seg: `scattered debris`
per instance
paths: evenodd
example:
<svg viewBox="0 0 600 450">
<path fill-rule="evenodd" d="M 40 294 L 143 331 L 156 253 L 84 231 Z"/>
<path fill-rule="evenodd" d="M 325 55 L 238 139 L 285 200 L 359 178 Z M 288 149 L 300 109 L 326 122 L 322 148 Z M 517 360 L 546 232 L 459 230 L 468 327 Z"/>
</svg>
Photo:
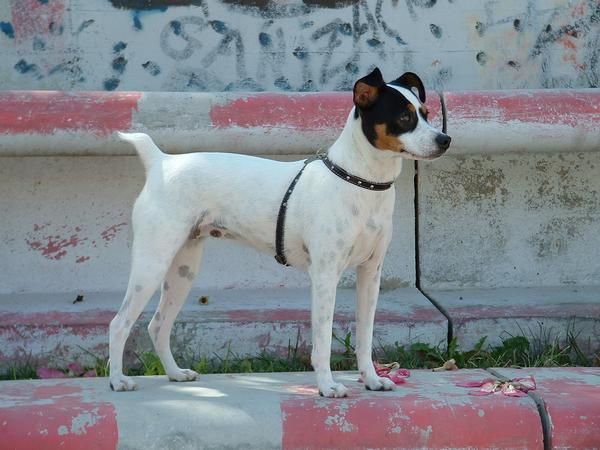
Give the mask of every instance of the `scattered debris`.
<svg viewBox="0 0 600 450">
<path fill-rule="evenodd" d="M 387 364 L 379 364 L 378 362 L 374 361 L 375 370 L 378 376 L 390 379 L 392 381 L 396 384 L 402 384 L 406 382 L 406 378 L 410 377 L 410 371 L 407 369 L 401 368 L 398 362 L 394 362 Z M 362 377 L 357 381 L 363 382 Z"/>
<path fill-rule="evenodd" d="M 63 378 L 67 378 L 67 376 L 64 372 L 57 369 L 47 368 L 39 368 L 35 371 L 40 379 L 46 379 Z"/>
<path fill-rule="evenodd" d="M 533 376 L 518 378 L 503 381 L 490 378 L 478 381 L 459 383 L 456 386 L 463 387 L 477 387 L 480 389 L 469 391 L 468 395 L 480 396 L 484 396 L 499 392 L 507 396 L 516 397 L 521 397 L 526 396 L 529 391 L 536 389 L 536 382 Z"/>
<path fill-rule="evenodd" d="M 84 300 L 84 295 L 80 294 L 79 294 L 73 302 L 73 304 L 81 302 Z"/>
<path fill-rule="evenodd" d="M 459 369 L 456 363 L 455 359 L 450 359 L 445 362 L 442 366 L 432 369 L 435 372 L 450 371 L 457 370 Z"/>
<path fill-rule="evenodd" d="M 40 379 L 68 378 L 83 377 L 97 377 L 96 369 L 87 370 L 83 369 L 80 364 L 76 362 L 73 362 L 67 365 L 68 368 L 66 372 L 58 369 L 48 368 L 37 368 L 36 373 Z"/>
</svg>

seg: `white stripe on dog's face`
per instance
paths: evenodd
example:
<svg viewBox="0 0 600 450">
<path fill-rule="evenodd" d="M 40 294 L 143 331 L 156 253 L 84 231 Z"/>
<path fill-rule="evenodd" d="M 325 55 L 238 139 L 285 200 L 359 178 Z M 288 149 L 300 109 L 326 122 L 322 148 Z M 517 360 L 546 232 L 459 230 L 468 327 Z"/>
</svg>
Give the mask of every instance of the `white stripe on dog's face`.
<svg viewBox="0 0 600 450">
<path fill-rule="evenodd" d="M 410 103 L 409 109 L 413 110 L 417 117 L 416 127 L 412 131 L 400 134 L 397 138 L 402 144 L 404 151 L 401 156 L 411 159 L 434 159 L 440 156 L 446 151 L 447 147 L 441 146 L 436 140 L 441 133 L 441 131 L 430 125 L 427 121 L 427 115 L 428 111 L 425 105 L 423 105 L 411 90 L 399 86 L 391 85 L 387 85 L 402 94 Z"/>
</svg>

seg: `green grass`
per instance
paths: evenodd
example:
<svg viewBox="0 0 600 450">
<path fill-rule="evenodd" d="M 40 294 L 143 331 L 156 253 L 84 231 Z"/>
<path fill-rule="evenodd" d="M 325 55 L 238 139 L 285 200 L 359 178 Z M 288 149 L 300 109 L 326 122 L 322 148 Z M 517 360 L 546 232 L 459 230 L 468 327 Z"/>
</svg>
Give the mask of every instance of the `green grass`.
<svg viewBox="0 0 600 450">
<path fill-rule="evenodd" d="M 8 367 L 8 370 L 4 373 L 0 374 L 0 380 L 9 380 L 32 379 L 37 379 L 36 367 L 29 365 L 17 365 Z"/>
<path fill-rule="evenodd" d="M 487 345 L 487 337 L 482 337 L 472 349 L 462 350 L 455 339 L 446 347 L 441 344 L 436 346 L 419 342 L 408 345 L 377 345 L 373 353 L 374 359 L 381 363 L 398 362 L 401 367 L 412 369 L 430 369 L 441 366 L 447 359 L 454 358 L 459 368 L 518 367 L 542 367 L 587 366 L 600 365 L 600 355 L 589 356 L 580 348 L 577 334 L 570 327 L 565 334 L 566 338 L 560 341 L 551 330 L 546 330 L 540 325 L 539 330 L 522 330 L 524 335 L 514 336 L 505 336 L 500 345 L 493 346 Z M 240 356 L 228 349 L 225 354 L 188 358 L 185 365 L 202 374 L 221 373 L 252 373 L 306 371 L 312 370 L 309 350 L 300 348 L 297 341 L 295 345 L 289 344 L 286 354 L 278 354 L 263 352 L 254 356 Z M 356 370 L 356 363 L 352 341 L 352 337 L 350 333 L 342 337 L 333 334 L 333 339 L 341 345 L 343 350 L 332 353 L 331 364 L 333 370 Z M 127 370 L 128 375 L 164 375 L 165 371 L 157 355 L 153 353 L 137 354 L 138 366 Z M 0 380 L 35 379 L 37 366 L 32 358 L 27 358 L 23 363 L 10 367 L 4 374 L 0 374 Z M 85 350 L 95 358 L 95 365 L 85 369 L 95 369 L 98 376 L 108 376 L 108 361 Z"/>
</svg>

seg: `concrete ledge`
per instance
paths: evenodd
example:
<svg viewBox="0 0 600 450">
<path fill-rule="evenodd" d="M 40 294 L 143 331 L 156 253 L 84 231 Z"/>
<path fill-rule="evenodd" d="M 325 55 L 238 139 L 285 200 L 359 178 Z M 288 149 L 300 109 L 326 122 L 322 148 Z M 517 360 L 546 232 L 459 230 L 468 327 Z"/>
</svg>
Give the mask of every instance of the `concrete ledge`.
<svg viewBox="0 0 600 450">
<path fill-rule="evenodd" d="M 600 151 L 600 89 L 569 90 L 516 90 L 444 92 L 445 107 L 447 112 L 448 132 L 453 137 L 452 154 L 482 154 L 516 152 L 555 152 L 560 151 L 575 152 Z"/>
<path fill-rule="evenodd" d="M 530 368 L 525 371 L 534 376 L 536 380 L 538 389 L 534 393 L 542 399 L 551 426 L 549 432 L 550 448 L 592 449 L 600 447 L 600 368 L 558 368 L 548 369 Z M 510 369 L 496 369 L 498 373 L 508 378 L 523 376 L 524 370 Z"/>
<path fill-rule="evenodd" d="M 560 287 L 476 289 L 452 290 L 424 290 L 427 294 L 442 306 L 449 314 L 453 323 L 453 331 L 462 349 L 472 348 L 482 336 L 488 336 L 488 344 L 497 345 L 510 336 L 524 336 L 535 339 L 554 338 L 565 339 L 568 330 L 577 336 L 582 349 L 592 354 L 600 348 L 600 286 L 564 286 Z"/>
<path fill-rule="evenodd" d="M 229 351 L 239 355 L 255 355 L 264 350 L 286 354 L 290 345 L 306 349 L 310 344 L 310 297 L 308 289 L 282 289 L 252 290 L 237 289 L 213 291 L 193 290 L 175 324 L 171 337 L 174 353 L 192 358 L 216 353 L 222 357 Z M 0 342 L 4 343 L 0 351 L 0 370 L 4 370 L 12 364 L 33 359 L 39 363 L 65 367 L 67 363 L 75 360 L 84 365 L 93 365 L 95 361 L 91 354 L 104 358 L 108 356 L 108 326 L 120 306 L 122 293 L 86 294 L 83 301 L 74 304 L 74 295 L 58 294 L 47 295 L 35 294 L 7 295 L 0 297 Z M 419 291 L 413 288 L 402 288 L 381 293 L 375 326 L 375 345 L 400 343 L 425 342 L 435 345 L 446 341 L 447 321 Z M 342 339 L 349 330 L 354 334 L 355 291 L 341 288 L 338 292 L 334 330 Z M 153 350 L 146 328 L 158 300 L 156 295 L 136 325 L 126 347 L 129 362 L 135 362 L 135 354 Z M 200 296 L 208 296 L 208 304 L 199 303 Z"/>
<path fill-rule="evenodd" d="M 326 399 L 318 397 L 312 373 L 221 375 L 204 376 L 199 381 L 182 384 L 170 383 L 163 377 L 139 377 L 140 391 L 125 393 L 109 392 L 107 379 L 91 379 L 0 382 L 0 426 L 4 444 L 12 448 L 79 448 L 83 440 L 85 448 L 160 449 L 232 448 L 267 449 L 387 448 L 393 449 L 436 448 L 516 448 L 543 449 L 542 429 L 535 403 L 528 397 L 517 398 L 498 395 L 479 397 L 468 395 L 469 388 L 456 387 L 456 383 L 491 378 L 483 369 L 442 373 L 415 370 L 406 383 L 393 392 L 369 392 L 359 383 L 355 373 L 339 373 L 335 376 L 350 388 L 350 397 L 342 399 Z"/>
<path fill-rule="evenodd" d="M 328 148 L 337 137 L 352 107 L 351 93 L 345 92 L 307 93 L 211 93 L 5 91 L 0 93 L 3 110 L 0 122 L 0 156 L 99 155 L 132 155 L 134 149 L 115 139 L 115 131 L 142 131 L 150 133 L 160 146 L 169 152 L 214 151 L 238 152 L 255 155 L 271 155 L 310 154 Z M 444 100 L 449 133 L 453 138 L 452 155 L 515 151 L 598 151 L 600 147 L 600 89 L 568 90 L 484 91 L 429 93 L 427 105 L 431 111 L 431 121 L 440 127 L 442 120 L 441 98 Z"/>
<path fill-rule="evenodd" d="M 172 337 L 174 353 L 192 358 L 214 354 L 223 355 L 229 351 L 239 355 L 255 355 L 264 350 L 286 354 L 289 346 L 307 349 L 310 345 L 309 291 L 305 289 L 269 289 L 193 290 L 174 326 Z M 536 288 L 473 289 L 445 291 L 425 291 L 448 312 L 453 324 L 453 331 L 462 350 L 472 348 L 482 336 L 487 336 L 487 344 L 497 345 L 510 336 L 525 335 L 532 343 L 557 338 L 564 342 L 568 331 L 576 335 L 581 349 L 591 355 L 600 348 L 600 287 L 578 287 Z M 12 364 L 33 359 L 37 363 L 63 366 L 75 360 L 92 366 L 95 361 L 89 352 L 104 359 L 107 355 L 108 325 L 122 302 L 121 293 L 85 294 L 84 302 L 72 304 L 76 297 L 70 294 L 14 294 L 0 296 L 0 341 L 5 342 L 0 352 L 0 370 L 4 370 Z M 375 324 L 375 342 L 384 344 L 424 342 L 434 345 L 446 343 L 447 319 L 415 288 L 401 288 L 381 293 Z M 153 350 L 146 329 L 158 299 L 156 294 L 136 325 L 126 348 L 129 364 L 138 361 L 134 355 Z M 354 333 L 354 314 L 355 292 L 351 289 L 339 289 L 334 330 L 341 337 L 350 332 Z M 208 296 L 208 304 L 202 304 L 199 300 L 203 296 Z"/>
</svg>

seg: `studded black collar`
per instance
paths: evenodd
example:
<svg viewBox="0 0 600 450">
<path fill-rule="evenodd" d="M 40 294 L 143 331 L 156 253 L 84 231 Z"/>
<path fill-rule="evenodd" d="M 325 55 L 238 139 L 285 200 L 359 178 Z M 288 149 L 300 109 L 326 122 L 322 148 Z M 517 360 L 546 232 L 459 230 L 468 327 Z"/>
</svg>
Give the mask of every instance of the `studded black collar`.
<svg viewBox="0 0 600 450">
<path fill-rule="evenodd" d="M 380 191 L 387 190 L 393 185 L 394 181 L 382 183 L 369 181 L 359 177 L 350 174 L 344 169 L 331 161 L 326 155 L 318 156 L 325 164 L 328 169 L 333 173 L 344 180 L 350 183 L 367 190 Z"/>
</svg>

